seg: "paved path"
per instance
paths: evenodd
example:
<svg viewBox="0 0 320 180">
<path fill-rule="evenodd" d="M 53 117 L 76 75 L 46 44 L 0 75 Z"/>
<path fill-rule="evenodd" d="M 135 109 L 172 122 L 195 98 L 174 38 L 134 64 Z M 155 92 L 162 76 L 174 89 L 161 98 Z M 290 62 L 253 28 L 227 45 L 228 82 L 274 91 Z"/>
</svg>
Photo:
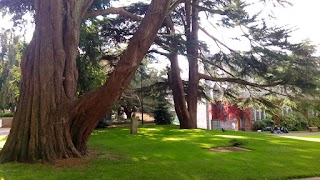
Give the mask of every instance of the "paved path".
<svg viewBox="0 0 320 180">
<path fill-rule="evenodd" d="M 293 180 L 320 180 L 320 177 L 310 177 L 312 178 L 308 178 L 294 179 L 290 179 Z"/>
<path fill-rule="evenodd" d="M 276 133 L 269 133 L 269 135 L 280 136 L 284 138 L 287 138 L 301 140 L 315 142 L 320 142 L 320 138 L 311 137 L 307 137 L 309 136 L 316 135 L 320 137 L 320 132 L 290 132 L 288 133 L 284 133 L 280 134 Z"/>
<path fill-rule="evenodd" d="M 277 133 L 263 132 L 263 133 L 271 135 L 284 136 L 301 136 L 316 135 L 320 135 L 320 131 L 318 132 L 292 132 L 279 134 Z"/>
<path fill-rule="evenodd" d="M 277 135 L 284 136 L 300 136 L 315 135 L 320 135 L 320 132 L 291 132 L 287 133 L 279 134 Z"/>
<path fill-rule="evenodd" d="M 0 139 L 8 135 L 10 131 L 10 128 L 0 128 Z"/>
</svg>

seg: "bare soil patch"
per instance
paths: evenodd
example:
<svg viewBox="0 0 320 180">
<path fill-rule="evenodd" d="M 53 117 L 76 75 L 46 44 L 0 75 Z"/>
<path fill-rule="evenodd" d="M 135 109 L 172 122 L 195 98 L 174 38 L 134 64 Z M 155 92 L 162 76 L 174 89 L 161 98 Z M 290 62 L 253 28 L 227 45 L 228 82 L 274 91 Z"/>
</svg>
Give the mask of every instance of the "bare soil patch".
<svg viewBox="0 0 320 180">
<path fill-rule="evenodd" d="M 63 159 L 58 161 L 54 164 L 54 168 L 59 168 L 57 169 L 64 168 L 70 168 L 76 166 L 89 166 L 91 163 L 87 160 L 89 159 L 83 158 L 69 158 L 67 159 Z"/>
<path fill-rule="evenodd" d="M 218 152 L 232 152 L 247 151 L 251 151 L 251 150 L 244 148 L 234 146 L 231 146 L 227 147 L 220 147 L 212 148 L 208 148 L 209 151 Z"/>
<path fill-rule="evenodd" d="M 90 159 L 98 157 L 98 154 L 95 149 L 90 149 L 89 148 L 88 153 L 85 157 L 81 158 L 71 158 L 63 159 L 59 160 L 53 164 L 54 166 L 52 167 L 57 168 L 70 168 L 76 166 L 82 166 L 86 167 L 91 165 Z"/>
</svg>

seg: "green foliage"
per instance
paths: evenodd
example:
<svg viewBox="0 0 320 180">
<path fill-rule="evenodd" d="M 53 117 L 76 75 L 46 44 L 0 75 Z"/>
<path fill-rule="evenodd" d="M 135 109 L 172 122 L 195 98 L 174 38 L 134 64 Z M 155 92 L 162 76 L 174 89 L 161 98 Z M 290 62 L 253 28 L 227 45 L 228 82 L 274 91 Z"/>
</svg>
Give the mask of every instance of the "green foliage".
<svg viewBox="0 0 320 180">
<path fill-rule="evenodd" d="M 80 33 L 80 42 L 79 47 L 82 53 L 77 57 L 77 66 L 79 74 L 78 87 L 78 95 L 80 96 L 103 85 L 107 77 L 107 72 L 112 68 L 107 65 L 109 64 L 101 59 L 104 54 L 102 47 L 106 44 L 99 35 L 100 30 L 98 25 L 97 27 L 98 20 L 92 20 L 88 21 L 82 25 Z"/>
<path fill-rule="evenodd" d="M 140 99 L 143 98 L 144 112 L 152 114 L 156 109 L 156 108 L 159 103 L 163 103 L 167 105 L 169 104 L 167 99 L 164 97 L 166 97 L 170 94 L 168 81 L 166 77 L 167 72 L 165 70 L 161 71 L 160 71 L 155 68 L 151 67 L 157 65 L 152 63 L 152 61 L 149 57 L 148 59 L 145 59 L 136 73 L 134 78 L 132 82 L 131 83 L 131 87 L 135 88 L 136 93 L 139 95 Z"/>
<path fill-rule="evenodd" d="M 171 123 L 173 119 L 173 116 L 171 115 L 169 111 L 168 104 L 165 102 L 161 102 L 159 103 L 158 103 L 154 111 L 153 110 L 153 115 L 155 119 L 155 123 L 158 125 L 168 124 L 172 124 Z"/>
<path fill-rule="evenodd" d="M 21 42 L 19 39 L 20 37 L 14 35 L 14 33 L 10 31 L 4 31 L 0 33 L 0 109 L 8 109 L 12 108 L 16 105 L 19 94 L 20 74 L 21 76 L 20 69 L 20 64 L 22 53 L 26 49 L 26 44 Z"/>
<path fill-rule="evenodd" d="M 4 113 L 0 112 L 0 117 L 13 117 L 14 115 L 14 113 L 12 112 L 8 112 Z"/>
<path fill-rule="evenodd" d="M 320 118 L 318 117 L 310 117 L 312 118 L 308 118 L 308 126 L 311 127 L 320 127 Z"/>
<path fill-rule="evenodd" d="M 308 122 L 306 118 L 301 113 L 297 112 L 294 112 L 284 115 L 281 121 L 281 126 L 285 127 L 286 128 L 290 131 L 295 131 L 304 130 L 308 128 Z"/>
<path fill-rule="evenodd" d="M 261 120 L 258 120 L 254 121 L 252 128 L 252 129 L 256 131 L 257 130 L 263 130 L 267 127 L 265 122 Z"/>
<path fill-rule="evenodd" d="M 310 127 L 320 127 L 320 101 L 317 99 L 307 99 L 309 100 L 303 99 L 298 99 L 297 102 L 297 111 L 303 115 L 308 121 L 309 128 Z"/>
<path fill-rule="evenodd" d="M 237 139 L 232 139 L 231 141 L 230 139 L 231 146 L 237 146 L 235 147 L 243 146 L 248 144 L 248 142 L 243 140 Z"/>
<path fill-rule="evenodd" d="M 91 5 L 91 9 L 97 10 L 98 9 L 105 9 L 110 6 L 110 0 L 94 0 L 92 4 Z"/>
<path fill-rule="evenodd" d="M 256 131 L 257 130 L 264 130 L 262 131 L 268 130 L 267 127 L 273 127 L 275 123 L 274 122 L 273 120 L 269 119 L 261 119 L 263 120 L 258 120 L 254 121 L 252 128 L 252 129 Z"/>
</svg>

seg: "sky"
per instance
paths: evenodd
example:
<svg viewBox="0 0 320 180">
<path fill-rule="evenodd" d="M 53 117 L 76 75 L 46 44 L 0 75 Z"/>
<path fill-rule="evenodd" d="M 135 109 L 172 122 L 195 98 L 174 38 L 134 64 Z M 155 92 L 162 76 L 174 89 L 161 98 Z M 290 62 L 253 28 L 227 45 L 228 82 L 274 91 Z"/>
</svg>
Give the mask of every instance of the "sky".
<svg viewBox="0 0 320 180">
<path fill-rule="evenodd" d="M 279 24 L 287 24 L 294 27 L 295 27 L 296 25 L 297 29 L 293 34 L 293 40 L 296 41 L 300 41 L 304 39 L 309 39 L 317 45 L 320 45 L 320 24 L 318 23 L 318 19 L 320 16 L 320 11 L 319 9 L 320 5 L 320 1 L 318 0 L 289 0 L 293 3 L 292 7 L 283 8 L 279 9 L 276 11 L 276 15 L 278 19 Z M 318 46 L 318 54 L 320 53 L 320 49 Z"/>
<path fill-rule="evenodd" d="M 276 24 L 281 25 L 288 25 L 288 27 L 292 27 L 298 29 L 292 33 L 291 41 L 298 42 L 305 39 L 309 39 L 316 45 L 320 45 L 320 25 L 317 20 L 320 15 L 320 9 L 319 11 L 320 4 L 320 0 L 289 0 L 294 6 L 283 8 L 278 8 L 274 11 L 277 18 Z M 10 22 L 8 17 L 0 17 L 0 28 L 7 28 L 11 27 L 13 23 Z M 28 27 L 26 39 L 28 42 L 31 39 L 33 31 L 33 27 Z M 320 46 L 317 49 L 317 55 L 320 55 Z M 120 2 L 133 2 L 136 0 L 122 1 Z M 220 31 L 221 36 L 222 38 L 224 33 Z M 251 0 L 252 2 L 257 1 L 255 0 Z M 202 37 L 205 39 L 206 37 Z"/>
<path fill-rule="evenodd" d="M 292 4 L 292 6 L 280 7 L 265 7 L 257 5 L 252 5 L 247 8 L 250 14 L 258 13 L 261 9 L 265 9 L 265 13 L 269 13 L 272 11 L 275 19 L 271 19 L 266 15 L 261 15 L 266 21 L 269 26 L 274 25 L 279 27 L 283 27 L 294 30 L 291 34 L 289 41 L 295 43 L 308 39 L 312 41 L 314 45 L 320 45 L 320 24 L 317 24 L 316 18 L 320 17 L 320 12 L 317 7 L 320 7 L 320 0 L 289 0 Z M 211 24 L 205 22 L 200 25 L 205 28 L 209 33 L 222 42 L 226 44 L 230 47 L 235 50 L 248 50 L 249 45 L 247 40 L 243 37 L 241 41 L 231 40 L 231 38 L 240 37 L 242 33 L 240 28 L 232 29 L 219 28 L 219 27 L 212 28 Z M 208 36 L 201 34 L 201 30 L 200 32 L 199 39 L 208 42 Z M 317 55 L 320 55 L 320 46 L 317 49 Z M 245 2 L 257 2 L 257 0 L 248 0 Z M 216 46 L 213 40 L 212 42 L 208 43 L 214 46 Z"/>
</svg>

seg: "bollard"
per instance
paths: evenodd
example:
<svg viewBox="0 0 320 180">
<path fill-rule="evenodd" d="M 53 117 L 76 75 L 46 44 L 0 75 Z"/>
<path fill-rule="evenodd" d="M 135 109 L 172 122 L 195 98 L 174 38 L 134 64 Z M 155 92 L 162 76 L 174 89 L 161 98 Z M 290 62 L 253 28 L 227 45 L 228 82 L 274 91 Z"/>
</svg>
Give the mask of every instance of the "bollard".
<svg viewBox="0 0 320 180">
<path fill-rule="evenodd" d="M 131 120 L 131 134 L 137 134 L 138 132 L 138 123 L 139 125 L 138 120 L 136 117 L 132 117 Z"/>
</svg>

